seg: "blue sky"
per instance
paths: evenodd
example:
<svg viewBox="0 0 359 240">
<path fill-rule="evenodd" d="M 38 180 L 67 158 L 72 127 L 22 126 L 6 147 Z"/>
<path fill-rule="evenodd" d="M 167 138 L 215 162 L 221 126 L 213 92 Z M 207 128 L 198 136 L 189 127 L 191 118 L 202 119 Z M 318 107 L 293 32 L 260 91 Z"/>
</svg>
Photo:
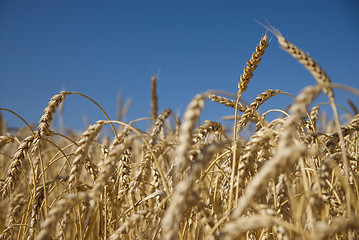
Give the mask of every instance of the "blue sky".
<svg viewBox="0 0 359 240">
<path fill-rule="evenodd" d="M 150 116 L 150 94 L 151 76 L 159 72 L 158 93 L 160 110 L 170 108 L 181 116 L 189 102 L 195 94 L 214 88 L 236 94 L 239 76 L 265 30 L 255 20 L 263 22 L 267 19 L 289 40 L 308 53 L 319 62 L 334 82 L 350 85 L 359 89 L 359 1 L 288 1 L 166 1 L 162 0 L 146 1 L 127 0 L 111 1 L 78 0 L 50 1 L 1 1 L 0 3 L 0 107 L 8 108 L 18 113 L 30 123 L 37 123 L 50 98 L 61 90 L 77 91 L 92 97 L 107 111 L 111 118 L 116 119 L 117 109 L 117 96 L 122 95 L 123 100 L 132 98 L 132 104 L 125 120 L 127 121 Z M 270 33 L 271 42 L 243 97 L 248 102 L 267 89 L 280 89 L 296 95 L 305 86 L 315 84 L 313 77 L 294 59 L 280 48 L 274 36 Z M 87 117 L 90 124 L 105 117 L 96 106 L 80 96 L 70 96 L 65 99 L 64 123 L 67 128 L 84 129 L 83 116 Z M 218 121 L 224 116 L 234 114 L 229 108 L 207 101 L 202 118 Z M 272 108 L 283 108 L 293 101 L 287 96 L 279 96 L 263 104 L 262 112 Z M 347 97 L 359 106 L 358 97 L 343 91 L 337 91 L 337 102 L 348 109 Z M 10 128 L 25 125 L 6 111 L 2 113 Z"/>
</svg>

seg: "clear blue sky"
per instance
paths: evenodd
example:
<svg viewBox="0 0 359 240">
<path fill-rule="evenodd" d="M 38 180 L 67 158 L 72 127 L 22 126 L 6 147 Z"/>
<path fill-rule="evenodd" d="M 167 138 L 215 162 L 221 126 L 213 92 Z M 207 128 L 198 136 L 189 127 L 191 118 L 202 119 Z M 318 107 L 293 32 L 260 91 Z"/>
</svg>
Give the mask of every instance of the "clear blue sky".
<svg viewBox="0 0 359 240">
<path fill-rule="evenodd" d="M 131 98 L 132 104 L 126 119 L 127 121 L 150 116 L 150 92 L 151 76 L 159 71 L 158 90 L 160 110 L 171 108 L 181 116 L 188 103 L 195 94 L 211 89 L 221 90 L 236 93 L 239 76 L 265 30 L 255 20 L 263 22 L 267 19 L 290 41 L 311 54 L 327 72 L 333 81 L 359 88 L 359 1 L 336 0 L 316 1 L 173 1 L 158 0 L 150 1 L 124 0 L 112 1 L 76 0 L 50 1 L 46 0 L 20 1 L 10 1 L 0 0 L 0 107 L 8 108 L 18 113 L 30 123 L 37 123 L 50 98 L 61 90 L 78 91 L 91 97 L 100 103 L 112 118 L 116 119 L 117 105 L 116 97 L 121 94 L 124 100 Z M 269 88 L 287 91 L 295 95 L 305 86 L 314 84 L 315 80 L 297 61 L 280 48 L 274 36 L 270 34 L 271 43 L 243 98 L 249 102 L 259 94 Z M 65 126 L 78 129 L 84 129 L 83 116 L 87 116 L 90 124 L 105 117 L 98 108 L 87 100 L 78 96 L 69 96 L 65 101 Z M 233 115 L 233 110 L 207 100 L 202 119 L 220 120 L 224 115 Z M 270 108 L 283 108 L 293 101 L 287 96 L 280 96 L 263 105 L 262 112 Z M 358 97 L 338 90 L 337 101 L 347 108 L 346 98 L 350 98 L 359 106 Z M 25 125 L 6 111 L 2 113 L 9 127 Z"/>
</svg>

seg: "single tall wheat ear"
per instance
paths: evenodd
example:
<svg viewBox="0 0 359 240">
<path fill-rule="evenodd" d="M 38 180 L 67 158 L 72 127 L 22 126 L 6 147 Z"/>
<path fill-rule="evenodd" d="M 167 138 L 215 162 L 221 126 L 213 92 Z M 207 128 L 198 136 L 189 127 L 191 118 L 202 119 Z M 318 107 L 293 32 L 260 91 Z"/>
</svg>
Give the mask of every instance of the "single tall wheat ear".
<svg viewBox="0 0 359 240">
<path fill-rule="evenodd" d="M 261 57 L 264 55 L 265 51 L 268 46 L 268 36 L 265 34 L 261 39 L 252 55 L 252 57 L 247 62 L 246 66 L 243 71 L 243 72 L 240 77 L 240 80 L 238 84 L 238 94 L 237 98 L 241 98 L 242 93 L 246 91 L 248 85 L 250 80 L 253 76 L 253 73 L 256 69 L 261 61 Z"/>
<path fill-rule="evenodd" d="M 257 69 L 258 64 L 261 62 L 261 58 L 264 54 L 268 46 L 268 36 L 265 34 L 261 39 L 251 57 L 248 61 L 240 77 L 240 81 L 238 83 L 238 87 L 237 98 L 235 106 L 235 112 L 233 132 L 233 140 L 232 153 L 233 157 L 232 162 L 232 167 L 231 171 L 230 184 L 227 214 L 229 214 L 231 210 L 232 206 L 233 191 L 235 182 L 235 178 L 237 171 L 234 169 L 237 169 L 237 160 L 238 156 L 237 152 L 238 144 L 237 137 L 238 127 L 240 128 L 242 124 L 238 124 L 238 106 L 240 106 L 239 102 L 241 98 L 243 93 L 247 88 L 249 82 L 253 76 L 253 72 Z M 255 115 L 259 120 L 260 118 L 257 113 L 256 109 L 252 108 L 250 111 L 247 107 L 244 113 L 249 111 Z M 247 116 L 250 114 L 246 114 Z"/>
</svg>

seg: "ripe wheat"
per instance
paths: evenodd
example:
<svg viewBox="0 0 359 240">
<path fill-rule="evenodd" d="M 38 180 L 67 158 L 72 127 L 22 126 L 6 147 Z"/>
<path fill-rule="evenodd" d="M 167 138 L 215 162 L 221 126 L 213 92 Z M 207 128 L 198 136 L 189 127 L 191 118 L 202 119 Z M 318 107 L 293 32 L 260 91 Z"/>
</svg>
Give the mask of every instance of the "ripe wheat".
<svg viewBox="0 0 359 240">
<path fill-rule="evenodd" d="M 300 62 L 314 76 L 317 85 L 306 87 L 295 97 L 282 90 L 269 89 L 258 95 L 251 103 L 247 104 L 241 100 L 268 45 L 268 35 L 263 36 L 245 67 L 239 81 L 236 100 L 220 96 L 214 90 L 195 95 L 187 107 L 182 118 L 175 116 L 171 108 L 159 112 L 156 76 L 151 79 L 150 118 L 136 119 L 127 123 L 121 122 L 127 109 L 119 100 L 118 121 L 111 120 L 101 106 L 92 99 L 78 92 L 61 92 L 52 97 L 40 119 L 37 132 L 23 119 L 11 110 L 0 107 L 0 239 L 104 239 L 242 239 L 359 239 L 359 233 L 359 169 L 359 117 L 356 104 L 349 100 L 350 109 L 339 119 L 336 106 L 334 99 L 334 84 L 316 61 L 282 36 L 277 30 L 271 29 L 278 39 L 280 46 Z M 105 119 L 97 121 L 82 132 L 68 130 L 64 135 L 51 125 L 56 112 L 69 94 L 79 94 L 94 103 L 104 112 Z M 233 122 L 203 119 L 202 113 L 206 100 L 219 103 L 234 111 Z M 270 111 L 279 111 L 283 114 L 270 121 L 262 109 L 268 99 L 276 98 L 278 94 L 290 95 L 294 100 L 287 110 L 279 110 L 273 105 Z M 10 131 L 6 126 L 6 117 L 1 111 L 16 115 L 26 124 L 26 128 Z M 326 93 L 334 113 L 334 119 L 327 119 L 333 114 L 326 114 L 324 104 L 315 101 L 321 90 Z M 146 129 L 136 127 L 136 122 L 149 119 L 151 125 Z M 105 132 L 106 125 L 111 125 L 112 133 Z M 359 90 L 346 89 L 359 96 Z"/>
</svg>

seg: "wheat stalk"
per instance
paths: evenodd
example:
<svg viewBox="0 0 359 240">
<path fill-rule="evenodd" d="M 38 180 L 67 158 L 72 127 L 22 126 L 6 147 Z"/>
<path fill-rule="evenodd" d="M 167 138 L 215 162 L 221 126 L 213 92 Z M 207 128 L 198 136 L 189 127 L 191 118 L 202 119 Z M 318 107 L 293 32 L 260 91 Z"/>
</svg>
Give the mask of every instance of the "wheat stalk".
<svg viewBox="0 0 359 240">
<path fill-rule="evenodd" d="M 41 227 L 40 231 L 36 237 L 36 240 L 44 240 L 51 239 L 50 237 L 55 228 L 57 222 L 65 212 L 65 211 L 79 202 L 79 201 L 88 199 L 88 195 L 85 193 L 81 192 L 77 194 L 75 194 L 71 193 L 65 196 L 61 199 L 57 201 L 53 207 L 49 212 L 48 216 L 45 220 L 41 225 Z"/>
</svg>

